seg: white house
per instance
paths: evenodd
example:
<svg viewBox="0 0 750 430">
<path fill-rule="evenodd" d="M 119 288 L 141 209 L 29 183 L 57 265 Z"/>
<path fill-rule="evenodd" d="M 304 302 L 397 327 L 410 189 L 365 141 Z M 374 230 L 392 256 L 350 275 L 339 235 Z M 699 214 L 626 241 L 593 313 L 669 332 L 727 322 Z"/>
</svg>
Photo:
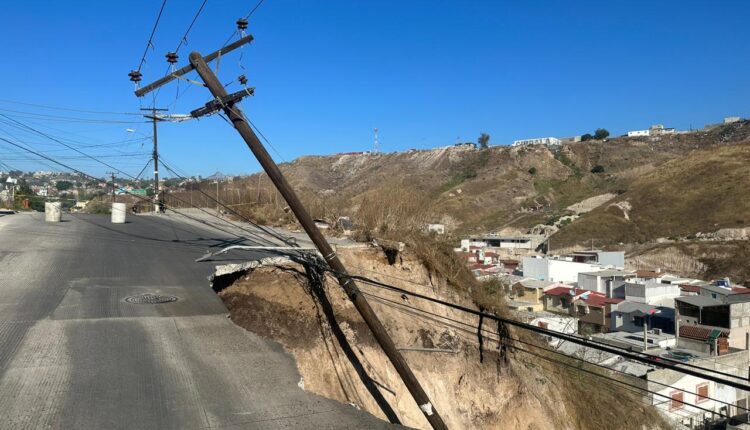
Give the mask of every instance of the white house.
<svg viewBox="0 0 750 430">
<path fill-rule="evenodd" d="M 620 289 L 625 284 L 627 280 L 635 276 L 635 272 L 615 269 L 609 269 L 578 273 L 578 288 L 598 292 L 605 294 L 609 297 L 621 297 L 621 295 L 614 294 L 615 290 Z"/>
<path fill-rule="evenodd" d="M 523 267 L 523 273 L 525 277 L 546 281 L 566 283 L 578 283 L 578 274 L 582 272 L 592 272 L 603 269 L 600 265 L 596 264 L 576 262 L 563 259 L 559 259 L 544 257 L 523 257 L 522 261 Z"/>
<path fill-rule="evenodd" d="M 542 138 L 537 138 L 517 140 L 513 142 L 512 146 L 523 146 L 540 144 L 543 145 L 561 145 L 561 140 L 557 138 L 553 137 L 544 137 Z"/>
<path fill-rule="evenodd" d="M 650 130 L 637 130 L 633 131 L 628 131 L 627 134 L 628 137 L 640 137 L 649 136 L 650 134 Z"/>
</svg>

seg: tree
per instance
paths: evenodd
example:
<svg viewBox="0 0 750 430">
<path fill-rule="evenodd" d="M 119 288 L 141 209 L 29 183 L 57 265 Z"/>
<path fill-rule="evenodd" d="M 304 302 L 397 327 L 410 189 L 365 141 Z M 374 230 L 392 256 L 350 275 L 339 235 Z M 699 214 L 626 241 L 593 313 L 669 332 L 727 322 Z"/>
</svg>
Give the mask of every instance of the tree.
<svg viewBox="0 0 750 430">
<path fill-rule="evenodd" d="M 490 138 L 489 134 L 482 132 L 484 133 L 481 133 L 478 139 L 478 143 L 481 149 L 487 149 Z"/>
<path fill-rule="evenodd" d="M 606 129 L 600 128 L 596 130 L 594 135 L 594 139 L 601 140 L 607 138 L 610 134 Z"/>
<path fill-rule="evenodd" d="M 67 181 L 57 181 L 55 185 L 55 186 L 58 191 L 62 191 L 67 190 L 73 187 L 74 183 Z"/>
<path fill-rule="evenodd" d="M 604 168 L 604 167 L 600 165 L 596 165 L 591 169 L 591 173 L 603 173 L 605 169 Z"/>
<path fill-rule="evenodd" d="M 584 142 L 590 140 L 592 140 L 594 138 L 591 134 L 587 133 L 581 136 L 581 141 Z"/>
</svg>

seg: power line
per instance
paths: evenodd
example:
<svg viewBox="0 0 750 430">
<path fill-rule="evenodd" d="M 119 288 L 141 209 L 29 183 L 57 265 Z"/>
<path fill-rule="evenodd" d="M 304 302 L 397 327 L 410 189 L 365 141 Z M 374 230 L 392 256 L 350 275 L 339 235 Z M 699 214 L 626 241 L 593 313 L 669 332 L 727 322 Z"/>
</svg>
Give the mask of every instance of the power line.
<svg viewBox="0 0 750 430">
<path fill-rule="evenodd" d="M 657 360 L 650 356 L 638 354 L 608 345 L 590 341 L 586 339 L 535 326 L 511 319 L 502 317 L 417 293 L 390 285 L 361 276 L 338 273 L 319 262 L 319 267 L 338 276 L 346 277 L 366 283 L 432 302 L 481 317 L 493 320 L 534 332 L 558 338 L 584 346 L 621 356 L 657 367 L 665 368 L 737 388 L 746 391 L 750 391 L 750 385 L 720 378 L 716 376 L 703 374 L 690 368 L 680 367 L 661 358 Z M 734 375 L 726 374 L 732 378 L 743 379 Z M 680 366 L 688 363 L 679 362 Z M 706 371 L 711 369 L 700 368 Z"/>
<path fill-rule="evenodd" d="M 85 109 L 62 107 L 30 103 L 11 100 L 5 99 L 0 99 L 0 102 L 11 104 L 15 104 L 32 107 L 36 107 L 45 109 L 66 111 L 82 113 L 98 114 L 119 115 L 142 116 L 142 113 L 128 112 L 123 112 L 101 111 Z"/>
<path fill-rule="evenodd" d="M 148 40 L 138 67 L 137 69 L 139 73 L 145 60 L 149 47 L 153 47 L 153 37 L 157 28 L 164 9 L 166 4 L 167 0 L 163 0 L 161 7 L 158 14 L 154 25 Z"/>
<path fill-rule="evenodd" d="M 173 52 L 177 53 L 183 44 L 187 44 L 187 39 L 188 35 L 207 2 L 207 0 L 203 0 L 203 1 L 187 29 L 176 48 Z"/>
<path fill-rule="evenodd" d="M 127 174 L 119 169 L 109 164 L 99 160 L 94 157 L 83 152 L 53 137 L 20 122 L 4 114 L 0 114 L 2 116 L 24 127 L 53 141 L 57 142 L 70 149 L 84 156 L 100 163 L 120 173 Z"/>
<path fill-rule="evenodd" d="M 249 218 L 244 216 L 218 200 L 218 196 L 215 198 L 201 189 L 201 188 L 196 189 L 202 194 L 232 213 L 255 227 L 288 245 L 292 246 L 296 246 L 296 245 L 284 237 L 274 231 L 256 223 Z M 161 160 L 162 165 L 169 171 L 182 180 L 187 180 L 187 178 L 182 176 L 171 168 Z"/>
<path fill-rule="evenodd" d="M 746 379 L 744 377 L 735 375 L 717 370 L 679 361 L 671 359 L 662 356 L 659 360 L 682 366 L 689 367 L 718 374 L 724 376 L 744 380 Z M 371 273 L 385 277 L 395 279 L 404 282 L 410 283 L 416 286 L 427 288 L 434 288 L 429 286 L 403 278 L 376 271 L 358 266 L 350 266 L 361 271 L 362 271 Z M 612 347 L 612 345 L 593 339 L 588 339 L 589 342 L 598 344 L 609 347 Z M 727 365 L 723 366 L 734 368 L 743 371 L 746 369 L 741 369 L 735 366 Z"/>
<path fill-rule="evenodd" d="M 82 171 L 71 166 L 58 161 L 50 157 L 26 147 L 23 146 L 4 138 L 0 137 L 0 140 L 52 162 L 93 180 L 100 182 L 107 182 L 106 179 L 98 178 L 90 175 Z M 195 221 L 212 227 L 243 240 L 247 240 L 248 239 L 228 230 L 224 229 L 200 219 L 192 217 L 181 212 L 172 207 L 171 210 L 178 214 Z M 125 193 L 139 199 L 150 203 L 150 200 L 146 197 L 125 191 Z M 200 207 L 196 209 L 202 210 Z"/>
<path fill-rule="evenodd" d="M 130 121 L 115 119 L 88 118 L 53 115 L 9 109 L 0 108 L 0 111 L 24 115 L 27 117 L 31 116 L 35 119 L 53 121 L 78 122 L 101 123 L 124 124 L 132 124 L 145 122 L 143 121 Z"/>
<path fill-rule="evenodd" d="M 404 308 L 409 309 L 423 314 L 430 315 L 429 319 L 435 322 L 448 326 L 445 322 L 439 320 L 445 320 L 468 328 L 452 326 L 451 327 L 476 336 L 477 329 L 489 334 L 488 338 L 500 344 L 503 341 L 499 338 L 495 338 L 498 334 L 482 327 L 480 327 L 442 315 L 437 314 L 421 308 L 392 300 L 367 292 L 362 293 L 391 307 Z M 584 363 L 598 367 L 608 371 L 612 371 L 628 377 L 635 378 L 635 376 L 621 370 L 605 366 L 598 363 L 588 361 L 583 358 L 569 355 L 561 352 L 508 336 L 507 339 L 513 341 L 522 343 L 533 347 L 571 359 L 578 360 Z M 698 396 L 697 393 L 684 389 L 656 381 L 647 381 L 667 388 L 671 388 L 689 394 Z M 715 401 L 724 404 L 734 406 L 732 403 L 707 396 L 700 396 L 706 399 Z M 668 397 L 647 389 L 638 387 L 638 389 L 644 391 L 664 397 Z M 418 316 L 416 313 L 410 313 L 414 316 Z M 705 410 L 713 413 L 720 414 L 709 410 Z"/>
</svg>

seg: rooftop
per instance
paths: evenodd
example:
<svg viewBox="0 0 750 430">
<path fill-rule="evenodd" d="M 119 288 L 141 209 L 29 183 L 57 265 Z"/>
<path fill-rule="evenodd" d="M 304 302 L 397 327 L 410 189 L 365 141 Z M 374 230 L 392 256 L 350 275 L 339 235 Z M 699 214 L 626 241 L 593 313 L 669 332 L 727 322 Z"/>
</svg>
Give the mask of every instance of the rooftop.
<svg viewBox="0 0 750 430">
<path fill-rule="evenodd" d="M 719 306 L 725 304 L 721 301 L 706 296 L 696 295 L 694 296 L 684 296 L 676 297 L 675 300 L 676 301 L 682 302 L 690 305 L 699 307 L 699 308 L 715 306 Z"/>
<path fill-rule="evenodd" d="M 633 276 L 635 272 L 616 269 L 605 269 L 600 271 L 586 272 L 579 272 L 579 274 L 594 276 L 604 277 L 621 276 Z"/>
<path fill-rule="evenodd" d="M 704 341 L 720 337 L 728 338 L 730 334 L 729 330 L 715 327 L 694 325 L 681 325 L 679 328 L 679 336 L 686 338 Z"/>
<path fill-rule="evenodd" d="M 621 298 L 610 298 L 600 293 L 596 293 L 592 292 L 591 294 L 581 296 L 577 300 L 585 302 L 588 306 L 602 307 L 608 304 L 615 304 L 625 301 Z"/>
<path fill-rule="evenodd" d="M 590 290 L 579 289 L 575 288 L 562 286 L 558 286 L 549 289 L 545 291 L 545 295 L 557 296 L 566 295 L 570 295 L 570 291 L 572 290 L 576 296 L 584 293 Z"/>
<path fill-rule="evenodd" d="M 524 288 L 543 289 L 556 285 L 563 286 L 564 284 L 548 281 L 543 281 L 532 278 L 525 278 L 520 280 L 515 284 L 521 284 Z"/>
</svg>

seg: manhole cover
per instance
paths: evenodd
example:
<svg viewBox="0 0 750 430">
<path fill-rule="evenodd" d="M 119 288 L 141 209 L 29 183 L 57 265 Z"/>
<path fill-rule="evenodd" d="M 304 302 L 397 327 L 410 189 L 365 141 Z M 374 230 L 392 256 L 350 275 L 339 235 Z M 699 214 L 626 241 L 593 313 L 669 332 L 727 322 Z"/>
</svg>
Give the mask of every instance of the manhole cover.
<svg viewBox="0 0 750 430">
<path fill-rule="evenodd" d="M 157 304 L 174 302 L 178 300 L 178 297 L 166 295 L 153 294 L 149 293 L 142 294 L 125 298 L 125 301 L 132 304 Z"/>
</svg>

